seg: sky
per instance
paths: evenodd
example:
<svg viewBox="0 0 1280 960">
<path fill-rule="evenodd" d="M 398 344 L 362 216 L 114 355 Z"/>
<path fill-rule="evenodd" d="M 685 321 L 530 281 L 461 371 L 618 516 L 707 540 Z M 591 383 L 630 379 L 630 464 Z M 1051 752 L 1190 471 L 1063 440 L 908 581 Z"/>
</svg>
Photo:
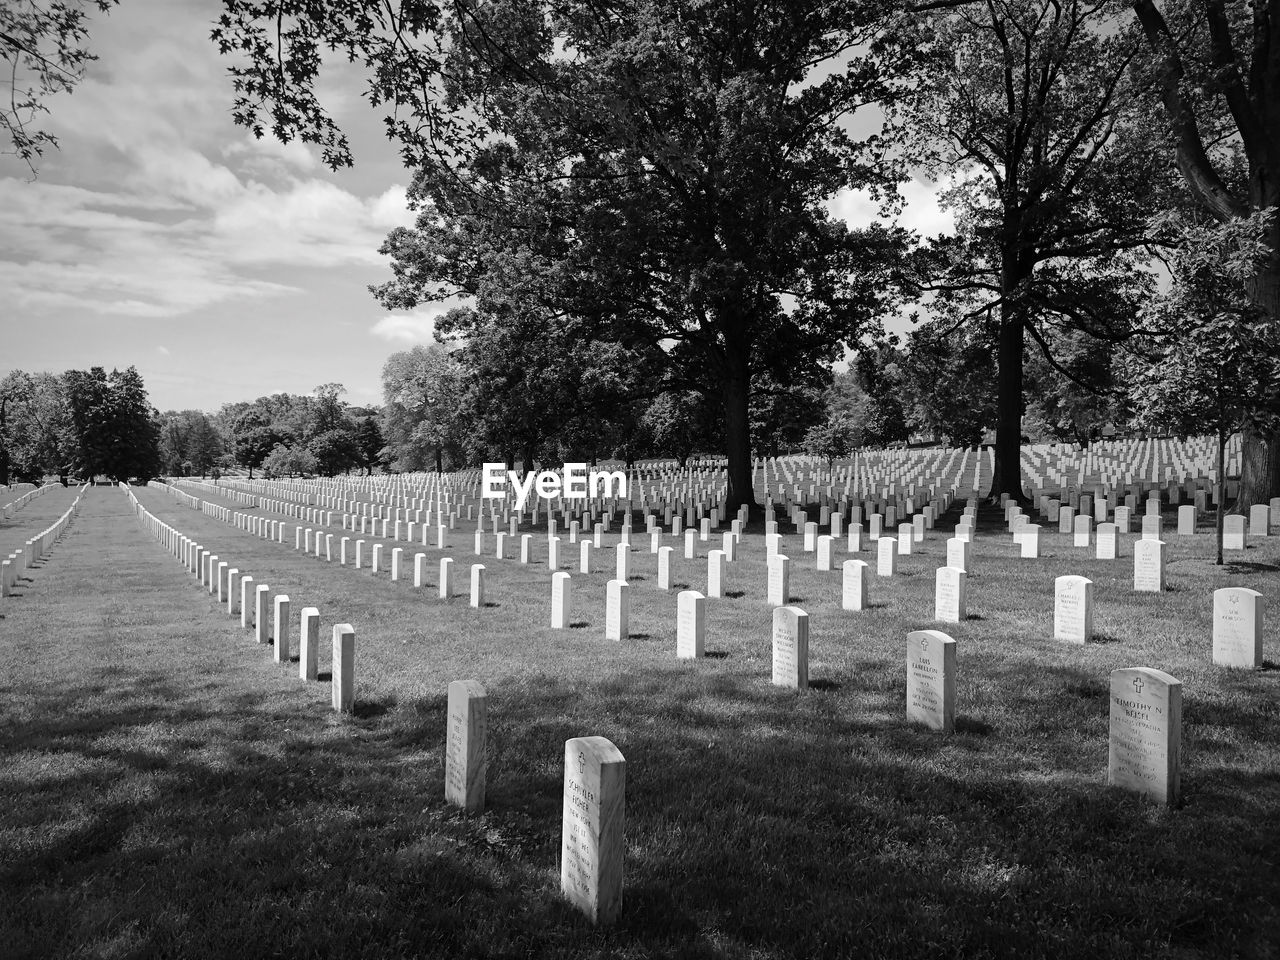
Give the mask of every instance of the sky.
<svg viewBox="0 0 1280 960">
<path fill-rule="evenodd" d="M 217 410 L 222 404 L 280 392 L 309 393 L 320 383 L 341 382 L 352 405 L 381 403 L 381 368 L 390 353 L 432 340 L 433 318 L 448 308 L 435 304 L 407 312 L 387 312 L 366 289 L 390 278 L 389 260 L 376 251 L 392 227 L 413 225 L 404 200 L 408 176 L 382 130 L 380 116 L 360 96 L 364 78 L 344 64 L 322 84 L 322 97 L 353 144 L 355 167 L 332 173 L 309 146 L 255 138 L 231 120 L 232 84 L 209 36 L 220 0 L 123 0 L 119 8 L 91 24 L 90 49 L 98 56 L 73 94 L 52 97 L 40 125 L 57 136 L 61 145 L 36 161 L 37 177 L 14 157 L 0 156 L 0 373 L 137 366 L 156 408 Z M 932 235 L 951 227 L 929 184 L 907 183 L 901 225 Z M 830 199 L 832 213 L 860 226 L 875 216 L 867 197 L 845 192 Z"/>
</svg>

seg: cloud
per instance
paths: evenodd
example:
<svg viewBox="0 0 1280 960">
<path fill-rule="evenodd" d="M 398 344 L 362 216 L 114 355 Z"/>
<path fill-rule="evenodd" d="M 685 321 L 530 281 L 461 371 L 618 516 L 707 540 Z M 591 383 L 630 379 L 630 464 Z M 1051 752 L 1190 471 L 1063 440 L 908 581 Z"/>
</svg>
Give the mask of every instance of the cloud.
<svg viewBox="0 0 1280 960">
<path fill-rule="evenodd" d="M 889 220 L 924 237 L 930 237 L 955 233 L 955 215 L 939 206 L 939 195 L 948 184 L 914 179 L 900 185 L 899 190 L 902 200 L 902 212 Z M 861 227 L 883 218 L 876 203 L 866 191 L 842 190 L 828 202 L 828 210 L 834 218 L 845 220 L 851 227 Z"/>
<path fill-rule="evenodd" d="M 268 136 L 259 141 L 233 124 L 228 110 L 233 96 L 225 65 L 197 24 L 210 8 L 205 0 L 139 0 L 94 25 L 94 46 L 100 56 L 73 95 L 52 97 L 47 125 L 63 145 L 41 162 L 40 180 L 29 182 L 24 168 L 0 167 L 0 201 L 0 280 L 9 301 L 28 309 L 71 310 L 113 316 L 170 317 L 229 301 L 254 300 L 297 293 L 306 281 L 299 271 L 355 269 L 361 286 L 370 267 L 386 263 L 377 251 L 391 227 L 412 224 L 403 185 L 379 186 L 367 196 L 347 188 L 348 180 L 322 170 L 313 150 L 296 141 L 284 145 Z"/>
<path fill-rule="evenodd" d="M 163 356 L 170 356 L 171 352 L 168 348 L 162 345 L 156 345 L 156 352 Z"/>
<path fill-rule="evenodd" d="M 429 344 L 435 341 L 435 320 L 454 307 L 459 305 L 459 300 L 452 299 L 420 308 L 410 313 L 393 313 L 379 319 L 370 330 L 371 334 L 392 344 L 404 345 Z"/>
</svg>

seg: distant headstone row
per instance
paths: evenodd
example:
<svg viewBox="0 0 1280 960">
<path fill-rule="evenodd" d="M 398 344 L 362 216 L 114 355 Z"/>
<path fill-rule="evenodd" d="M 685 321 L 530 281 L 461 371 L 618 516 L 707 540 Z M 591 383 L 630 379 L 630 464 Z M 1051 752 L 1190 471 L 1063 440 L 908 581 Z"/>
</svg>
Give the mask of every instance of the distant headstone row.
<svg viewBox="0 0 1280 960">
<path fill-rule="evenodd" d="M 292 660 L 291 621 L 291 599 L 285 594 L 272 595 L 270 586 L 255 579 L 147 511 L 128 488 L 121 484 L 144 528 L 208 590 L 231 617 L 238 614 L 242 628 L 253 629 L 256 643 L 272 643 L 275 663 L 286 663 Z M 335 711 L 350 713 L 354 711 L 354 672 L 355 630 L 350 624 L 334 624 L 332 638 L 332 703 Z M 318 648 L 319 610 L 314 607 L 303 607 L 298 622 L 299 650 L 299 677 L 305 681 L 315 681 L 318 676 Z"/>
</svg>

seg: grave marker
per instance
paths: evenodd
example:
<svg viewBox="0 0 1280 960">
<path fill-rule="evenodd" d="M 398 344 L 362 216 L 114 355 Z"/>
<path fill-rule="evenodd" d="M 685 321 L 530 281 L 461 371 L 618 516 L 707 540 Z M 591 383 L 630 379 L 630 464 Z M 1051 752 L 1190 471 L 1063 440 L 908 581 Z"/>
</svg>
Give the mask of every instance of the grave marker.
<svg viewBox="0 0 1280 960">
<path fill-rule="evenodd" d="M 842 569 L 842 609 L 856 611 L 866 609 L 868 601 L 868 565 L 865 561 L 855 559 L 843 561 Z"/>
<path fill-rule="evenodd" d="M 690 590 L 681 592 L 678 596 L 677 627 L 677 657 L 681 659 L 696 659 L 704 655 L 706 599 L 700 592 Z"/>
<path fill-rule="evenodd" d="M 1181 738 L 1181 682 L 1167 673 L 1151 668 L 1134 667 L 1112 670 L 1110 681 L 1108 784 L 1147 796 L 1160 803 L 1172 806 L 1177 804 L 1180 796 Z"/>
<path fill-rule="evenodd" d="M 299 677 L 305 681 L 313 681 L 317 679 L 318 663 L 319 609 L 312 607 L 306 607 L 301 610 L 299 637 Z"/>
<path fill-rule="evenodd" d="M 621 641 L 629 637 L 629 615 L 630 595 L 628 582 L 614 579 L 607 583 L 605 640 Z"/>
<path fill-rule="evenodd" d="M 937 630 L 922 630 L 909 633 L 907 637 L 906 677 L 907 681 L 906 711 L 908 718 L 945 733 L 954 733 L 956 685 L 956 643 L 952 638 Z"/>
<path fill-rule="evenodd" d="M 563 629 L 567 627 L 571 616 L 572 590 L 572 585 L 569 573 L 562 571 L 558 571 L 552 575 L 552 601 L 551 626 L 555 629 Z"/>
<path fill-rule="evenodd" d="M 937 569 L 935 579 L 935 607 L 934 620 L 950 623 L 958 623 L 966 618 L 967 578 L 965 571 L 948 566 Z"/>
<path fill-rule="evenodd" d="M 273 635 L 274 653 L 274 660 L 278 663 L 287 662 L 291 655 L 291 644 L 289 636 L 290 604 L 290 599 L 288 595 L 282 594 L 274 597 L 274 631 Z"/>
<path fill-rule="evenodd" d="M 1162 540 L 1145 538 L 1137 541 L 1134 546 L 1133 590 L 1140 592 L 1161 592 L 1165 588 L 1165 544 Z"/>
<path fill-rule="evenodd" d="M 808 614 L 798 607 L 782 606 L 774 609 L 772 639 L 773 654 L 772 663 L 772 684 L 802 690 L 808 688 L 808 647 L 809 631 Z"/>
<path fill-rule="evenodd" d="M 1093 589 L 1092 581 L 1082 576 L 1068 575 L 1055 578 L 1054 639 L 1081 644 L 1087 643 L 1093 636 L 1093 613 L 1092 609 Z"/>
<path fill-rule="evenodd" d="M 785 606 L 789 603 L 789 558 L 784 555 L 779 554 L 769 559 L 767 571 L 768 578 L 767 591 L 767 602 L 774 607 Z"/>
<path fill-rule="evenodd" d="M 1212 649 L 1212 662 L 1222 666 L 1256 669 L 1261 666 L 1263 657 L 1262 628 L 1263 624 L 1263 603 L 1262 594 L 1252 589 L 1240 587 L 1228 587 L 1214 590 Z"/>
<path fill-rule="evenodd" d="M 354 711 L 354 667 L 355 633 L 354 628 L 349 624 L 338 624 L 333 627 L 332 642 L 332 706 L 335 711 L 350 713 Z"/>
<path fill-rule="evenodd" d="M 448 686 L 446 747 L 445 752 L 445 800 L 471 814 L 484 809 L 486 780 L 487 699 L 485 688 L 476 680 L 451 681 Z"/>
<path fill-rule="evenodd" d="M 623 864 L 625 841 L 625 759 L 618 749 L 605 737 L 584 737 L 566 740 L 562 815 L 561 890 L 565 897 L 596 924 L 609 924 L 617 918 L 622 906 Z"/>
</svg>

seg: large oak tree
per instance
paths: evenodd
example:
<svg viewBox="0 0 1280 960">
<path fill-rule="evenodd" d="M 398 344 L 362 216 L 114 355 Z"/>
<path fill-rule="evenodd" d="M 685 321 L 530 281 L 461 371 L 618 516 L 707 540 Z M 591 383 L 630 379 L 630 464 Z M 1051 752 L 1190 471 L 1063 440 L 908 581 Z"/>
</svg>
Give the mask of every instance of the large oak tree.
<svg viewBox="0 0 1280 960">
<path fill-rule="evenodd" d="M 416 175 L 411 195 L 421 211 L 414 231 L 398 230 L 386 243 L 397 275 L 377 292 L 387 306 L 403 307 L 460 293 L 473 297 L 485 320 L 543 312 L 597 325 L 596 339 L 661 348 L 668 361 L 665 386 L 714 392 L 723 412 L 731 508 L 753 502 L 749 416 L 752 382 L 769 373 L 782 382 L 843 354 L 882 312 L 893 288 L 897 237 L 881 230 L 852 231 L 828 215 L 824 202 L 842 187 L 885 185 L 878 140 L 851 137 L 846 119 L 883 94 L 886 65 L 875 53 L 891 4 L 867 0 L 633 0 L 612 4 L 502 0 L 443 4 L 226 0 L 215 38 L 224 52 L 248 58 L 236 65 L 236 119 L 258 132 L 319 143 L 332 166 L 351 162 L 350 146 L 315 94 L 324 47 L 333 47 L 368 67 L 371 102 L 388 108 L 387 126 Z"/>
</svg>

